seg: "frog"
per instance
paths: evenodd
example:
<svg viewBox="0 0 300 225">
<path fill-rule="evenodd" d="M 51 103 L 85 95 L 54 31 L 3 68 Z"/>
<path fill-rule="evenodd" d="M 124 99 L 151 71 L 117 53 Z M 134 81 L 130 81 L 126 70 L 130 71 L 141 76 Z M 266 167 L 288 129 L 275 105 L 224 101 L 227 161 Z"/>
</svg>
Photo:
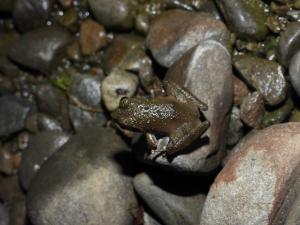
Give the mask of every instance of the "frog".
<svg viewBox="0 0 300 225">
<path fill-rule="evenodd" d="M 162 83 L 164 94 L 150 98 L 140 97 L 124 97 L 120 100 L 118 108 L 111 113 L 112 119 L 122 128 L 140 132 L 145 134 L 148 145 L 151 151 L 151 153 L 158 152 L 165 157 L 172 155 L 186 148 L 203 135 L 210 125 L 209 121 L 204 116 L 203 111 L 208 110 L 208 106 L 196 97 L 185 88 L 171 81 L 164 80 Z M 165 145 L 161 148 L 157 149 L 159 142 L 156 136 L 167 137 L 168 142 L 164 141 Z"/>
</svg>

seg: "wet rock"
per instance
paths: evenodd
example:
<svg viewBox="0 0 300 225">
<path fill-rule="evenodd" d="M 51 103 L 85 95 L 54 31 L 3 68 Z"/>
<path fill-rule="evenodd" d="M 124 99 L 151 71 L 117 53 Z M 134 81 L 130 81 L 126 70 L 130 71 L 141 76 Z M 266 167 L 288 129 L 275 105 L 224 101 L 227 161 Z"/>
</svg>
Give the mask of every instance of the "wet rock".
<svg viewBox="0 0 300 225">
<path fill-rule="evenodd" d="M 222 20 L 222 17 L 214 1 L 209 0 L 205 2 L 201 7 L 201 12 L 205 12 L 211 14 L 214 18 L 218 20 Z"/>
<path fill-rule="evenodd" d="M 90 19 L 88 19 L 81 24 L 80 31 L 80 40 L 81 50 L 83 54 L 88 55 L 89 55 L 95 52 L 103 47 L 107 44 L 107 39 L 105 29 L 102 25 Z"/>
<path fill-rule="evenodd" d="M 243 130 L 243 126 L 244 127 L 240 117 L 240 109 L 234 106 L 232 109 L 228 130 L 227 137 L 227 145 L 232 146 L 236 144 L 244 134 Z"/>
<path fill-rule="evenodd" d="M 240 105 L 243 99 L 243 98 L 247 96 L 249 92 L 249 90 L 245 83 L 241 80 L 235 76 L 233 76 L 233 80 L 234 94 L 234 104 L 236 105 Z"/>
<path fill-rule="evenodd" d="M 218 41 L 226 46 L 229 46 L 229 33 L 225 25 L 220 21 L 215 19 L 210 15 L 206 13 L 195 13 L 182 10 L 167 10 L 161 16 L 156 17 L 151 26 L 147 37 L 146 44 L 154 57 L 160 64 L 166 67 L 170 67 L 175 62 L 182 57 L 184 53 L 195 46 L 202 41 L 207 40 L 214 40 Z"/>
<path fill-rule="evenodd" d="M 246 81 L 250 85 L 258 91 L 263 97 L 266 103 L 270 105 L 276 105 L 280 103 L 285 99 L 287 92 L 287 83 L 284 77 L 284 70 L 282 66 L 275 62 L 260 58 L 255 56 L 249 55 L 238 55 L 233 58 L 233 63 L 235 67 Z"/>
<path fill-rule="evenodd" d="M 231 157 L 223 169 L 218 175 L 208 194 L 202 213 L 201 220 L 201 225 L 245 224 L 253 224 L 268 225 L 282 224 L 291 210 L 299 194 L 299 177 L 294 175 L 299 173 L 300 157 L 300 153 L 298 150 L 300 146 L 300 123 L 286 123 L 272 126 L 266 129 L 259 131 L 245 140 L 243 144 L 239 146 L 239 151 Z"/>
<path fill-rule="evenodd" d="M 133 25 L 133 6 L 131 1 L 127 0 L 88 0 L 90 7 L 91 10 L 94 15 L 101 24 L 108 28 L 119 29 L 123 30 L 126 29 L 130 29 Z"/>
<path fill-rule="evenodd" d="M 46 74 L 50 73 L 53 70 L 59 65 L 64 54 L 67 46 L 71 41 L 71 37 L 67 30 L 63 28 L 55 26 L 51 26 L 35 30 L 27 33 L 21 36 L 19 40 L 14 43 L 9 52 L 9 57 L 14 61 L 22 65 Z"/>
<path fill-rule="evenodd" d="M 280 38 L 277 50 L 277 56 L 278 60 L 283 66 L 288 67 L 291 58 L 300 48 L 300 22 L 292 22 L 290 23 L 289 23 L 285 31 L 280 34 Z"/>
<path fill-rule="evenodd" d="M 299 97 L 300 95 L 300 51 L 298 51 L 291 59 L 289 65 L 289 70 L 290 80 L 293 87 L 298 95 Z"/>
<path fill-rule="evenodd" d="M 32 132 L 36 133 L 39 132 L 56 130 L 57 131 L 61 131 L 63 130 L 59 122 L 50 116 L 47 115 L 42 113 L 35 113 L 28 117 L 28 118 L 26 122 L 26 129 L 27 129 Z"/>
<path fill-rule="evenodd" d="M 119 69 L 115 69 L 103 80 L 102 85 L 102 97 L 104 104 L 109 111 L 113 111 L 114 110 L 119 106 L 119 102 L 122 97 L 132 97 L 135 93 L 137 89 L 138 84 L 138 80 L 137 76 L 134 75 L 125 71 Z"/>
<path fill-rule="evenodd" d="M 264 113 L 264 105 L 263 98 L 261 94 L 257 92 L 253 92 L 243 99 L 243 101 L 241 105 L 240 116 L 242 121 L 249 126 L 257 129 L 261 128 L 261 124 L 263 119 Z"/>
<path fill-rule="evenodd" d="M 0 206 L 0 225 L 9 225 L 9 217 L 7 208 L 1 203 Z"/>
<path fill-rule="evenodd" d="M 203 173 L 208 172 L 214 169 L 218 166 L 223 155 L 226 143 L 225 139 L 230 115 L 233 97 L 233 89 L 232 78 L 231 59 L 230 55 L 226 48 L 218 42 L 214 41 L 206 41 L 194 48 L 186 54 L 170 68 L 166 75 L 165 79 L 170 80 L 186 88 L 200 100 L 208 105 L 208 110 L 203 112 L 206 118 L 210 122 L 210 126 L 200 139 L 192 144 L 189 148 L 180 151 L 175 156 L 168 158 L 161 156 L 154 157 L 158 154 L 153 153 L 144 158 L 144 154 L 148 154 L 145 144 L 142 146 L 136 146 L 134 152 L 139 159 L 151 164 L 157 165 L 178 171 L 190 173 Z"/>
<path fill-rule="evenodd" d="M 8 136 L 23 129 L 25 126 L 25 121 L 32 109 L 32 105 L 28 102 L 27 101 L 15 96 L 8 96 L 8 95 L 0 98 L 0 106 L 1 104 L 0 111 L 0 136 Z"/>
<path fill-rule="evenodd" d="M 259 0 L 220 0 L 215 2 L 221 11 L 230 30 L 237 34 L 237 37 L 249 40 L 255 40 L 259 41 L 264 39 L 268 32 L 268 30 L 265 24 L 266 18 L 266 14 L 264 11 L 263 2 Z"/>
<path fill-rule="evenodd" d="M 140 197 L 144 200 L 147 205 L 161 220 L 165 225 L 179 225 L 183 224 L 190 225 L 198 224 L 200 219 L 201 212 L 203 204 L 204 204 L 205 196 L 201 194 L 185 195 L 181 195 L 173 193 L 157 185 L 151 177 L 145 173 L 141 173 L 134 178 L 134 187 Z"/>
<path fill-rule="evenodd" d="M 61 126 L 65 129 L 69 129 L 70 128 L 70 124 L 68 112 L 68 101 L 66 95 L 60 90 L 56 88 L 55 88 L 49 84 L 44 84 L 37 86 L 37 89 L 35 93 L 36 95 L 37 104 L 39 109 L 39 112 L 44 113 L 51 116 L 55 119 L 60 122 Z"/>
<path fill-rule="evenodd" d="M 82 60 L 82 56 L 80 48 L 80 45 L 78 40 L 75 40 L 67 49 L 67 54 L 69 59 L 73 61 L 77 62 Z"/>
<path fill-rule="evenodd" d="M 32 30 L 46 25 L 46 21 L 50 13 L 52 5 L 52 1 L 50 0 L 38 0 L 40 1 L 32 0 L 16 0 L 14 7 L 13 14 L 14 21 L 18 29 L 24 32 Z"/>
<path fill-rule="evenodd" d="M 32 182 L 28 192 L 28 214 L 31 220 L 34 225 L 43 225 L 54 224 L 58 225 L 67 224 L 75 224 L 79 225 L 94 224 L 102 224 L 129 225 L 133 224 L 133 219 L 134 213 L 137 208 L 137 203 L 133 191 L 130 175 L 133 163 L 129 150 L 125 143 L 115 133 L 112 129 L 98 127 L 94 127 L 83 130 L 72 137 L 64 147 L 52 155 L 50 159 L 42 166 Z"/>
<path fill-rule="evenodd" d="M 27 190 L 31 182 L 35 175 L 46 160 L 70 139 L 70 135 L 63 132 L 57 131 L 46 131 L 37 134 L 31 137 L 29 145 L 29 148 L 23 151 L 22 158 L 21 166 L 19 170 L 19 176 L 20 182 L 23 188 Z"/>
</svg>

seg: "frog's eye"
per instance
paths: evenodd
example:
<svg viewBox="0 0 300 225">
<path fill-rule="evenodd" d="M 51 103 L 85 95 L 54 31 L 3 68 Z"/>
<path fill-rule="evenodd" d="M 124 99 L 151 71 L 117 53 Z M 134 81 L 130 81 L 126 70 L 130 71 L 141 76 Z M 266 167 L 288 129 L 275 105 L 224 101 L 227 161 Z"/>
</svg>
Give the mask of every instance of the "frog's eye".
<svg viewBox="0 0 300 225">
<path fill-rule="evenodd" d="M 127 97 L 122 97 L 120 101 L 119 106 L 121 108 L 126 108 L 129 104 L 129 98 Z"/>
</svg>

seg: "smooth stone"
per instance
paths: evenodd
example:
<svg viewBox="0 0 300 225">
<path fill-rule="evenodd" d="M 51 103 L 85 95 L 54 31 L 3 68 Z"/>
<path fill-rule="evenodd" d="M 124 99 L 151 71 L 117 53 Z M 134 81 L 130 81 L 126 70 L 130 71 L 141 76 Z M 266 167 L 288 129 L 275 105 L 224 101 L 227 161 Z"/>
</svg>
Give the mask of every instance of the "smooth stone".
<svg viewBox="0 0 300 225">
<path fill-rule="evenodd" d="M 265 24 L 266 20 L 266 14 L 264 11 L 263 2 L 259 0 L 217 0 L 216 3 L 225 19 L 227 25 L 229 29 L 233 32 L 237 34 L 237 37 L 248 40 L 260 41 L 264 39 L 268 32 L 268 30 Z"/>
<path fill-rule="evenodd" d="M 233 76 L 234 95 L 234 105 L 235 105 L 239 106 L 244 98 L 250 93 L 249 89 L 245 83 L 240 79 L 235 76 Z"/>
<path fill-rule="evenodd" d="M 50 12 L 52 7 L 52 1 L 50 0 L 16 0 L 14 7 L 13 14 L 13 16 L 14 22 L 19 30 L 23 32 L 27 32 L 29 31 L 46 25 L 46 21 L 49 16 L 50 16 Z"/>
<path fill-rule="evenodd" d="M 69 139 L 70 135 L 60 131 L 46 131 L 44 132 L 38 133 L 30 138 L 29 147 L 22 152 L 22 159 L 20 168 L 18 173 L 20 182 L 23 188 L 26 190 L 28 189 L 32 180 L 38 171 L 51 155 L 61 148 Z"/>
<path fill-rule="evenodd" d="M 264 114 L 264 103 L 262 95 L 258 92 L 253 92 L 249 94 L 244 98 L 240 108 L 240 116 L 242 121 L 249 126 L 257 129 L 261 128 L 262 123 Z"/>
<path fill-rule="evenodd" d="M 234 66 L 249 85 L 256 89 L 260 93 L 261 93 L 267 105 L 276 105 L 282 102 L 286 98 L 287 90 L 287 83 L 284 76 L 284 68 L 279 64 L 273 61 L 271 61 L 254 56 L 250 55 L 238 55 L 233 58 L 233 62 Z"/>
<path fill-rule="evenodd" d="M 289 65 L 289 74 L 291 83 L 293 87 L 298 95 L 299 97 L 300 95 L 300 51 L 298 51 L 291 59 Z"/>
<path fill-rule="evenodd" d="M 181 172 L 198 174 L 210 172 L 218 166 L 224 154 L 226 144 L 225 135 L 227 131 L 230 114 L 233 101 L 233 88 L 232 75 L 231 58 L 229 52 L 220 42 L 212 41 L 203 42 L 191 50 L 170 68 L 165 77 L 166 80 L 169 80 L 187 88 L 190 92 L 200 100 L 208 105 L 208 110 L 202 113 L 210 123 L 210 127 L 208 129 L 199 140 L 192 144 L 188 149 L 180 151 L 169 158 L 161 156 L 157 156 L 157 153 L 148 153 L 145 143 L 140 146 L 137 145 L 134 149 L 134 154 L 141 160 L 150 164 Z"/>
<path fill-rule="evenodd" d="M 134 187 L 139 196 L 144 200 L 146 204 L 160 219 L 165 225 L 191 225 L 198 224 L 200 220 L 201 211 L 206 197 L 202 194 L 184 194 L 174 193 L 161 187 L 155 183 L 155 180 L 145 173 L 141 173 L 135 177 L 133 181 Z M 189 191 L 186 186 L 185 191 Z M 179 186 L 178 184 L 178 189 L 180 189 Z"/>
<path fill-rule="evenodd" d="M 39 112 L 43 113 L 52 117 L 60 123 L 63 128 L 67 130 L 70 128 L 70 124 L 68 110 L 68 100 L 64 92 L 57 88 L 56 88 L 49 84 L 41 84 L 36 87 L 35 95 L 37 102 Z"/>
<path fill-rule="evenodd" d="M 7 136 L 8 136 L 23 129 L 24 129 L 26 120 L 29 115 L 33 110 L 33 106 L 27 101 L 15 96 L 14 96 L 7 95 L 0 98 L 0 137 Z"/>
<path fill-rule="evenodd" d="M 149 212 L 144 211 L 143 220 L 144 224 L 142 225 L 163 225 L 159 222 L 148 213 Z"/>
<path fill-rule="evenodd" d="M 133 225 L 134 213 L 138 208 L 136 199 L 133 191 L 131 173 L 133 173 L 133 160 L 127 146 L 113 129 L 96 126 L 81 131 L 72 137 L 60 150 L 55 152 L 43 165 L 33 180 L 28 191 L 27 200 L 27 211 L 31 222 L 35 225 L 47 225 L 51 224 L 60 225 L 70 224 L 83 225 L 100 225 L 104 224 L 125 225 Z"/>
<path fill-rule="evenodd" d="M 283 124 L 278 124 L 257 132 L 243 141 L 243 144 L 238 146 L 239 150 L 231 157 L 221 172 L 219 173 L 210 189 L 202 212 L 201 221 L 201 225 L 247 224 L 272 225 L 286 224 L 285 221 L 293 207 L 293 203 L 297 201 L 296 196 L 299 196 L 299 189 L 300 185 L 299 178 L 296 174 L 299 174 L 300 156 L 300 123 L 285 123 Z"/>
<path fill-rule="evenodd" d="M 27 118 L 26 125 L 26 129 L 34 133 L 46 131 L 61 131 L 63 130 L 59 122 L 53 118 L 45 114 L 41 113 L 34 113 Z"/>
<path fill-rule="evenodd" d="M 133 25 L 134 20 L 133 7 L 132 2 L 129 0 L 88 0 L 89 5 L 92 12 L 96 19 L 107 28 L 125 30 L 130 29 Z"/>
<path fill-rule="evenodd" d="M 12 46 L 8 54 L 11 59 L 16 62 L 24 66 L 43 73 L 48 74 L 55 69 L 61 62 L 63 56 L 64 56 L 67 45 L 71 42 L 72 38 L 67 30 L 61 27 L 53 26 L 37 29 L 22 35 Z"/>
<path fill-rule="evenodd" d="M 225 25 L 221 21 L 217 20 L 207 13 L 198 13 L 181 10 L 175 9 L 177 10 L 167 10 L 153 20 L 146 41 L 146 45 L 150 50 L 154 58 L 162 65 L 166 67 L 170 67 L 175 62 L 181 58 L 187 51 L 194 47 L 202 41 L 207 40 L 214 40 L 218 41 L 228 48 L 230 44 L 230 35 Z"/>
<path fill-rule="evenodd" d="M 300 22 L 290 22 L 287 26 L 285 31 L 283 31 L 280 35 L 280 37 L 277 50 L 277 56 L 278 60 L 283 66 L 288 67 L 290 62 L 291 57 L 300 49 Z"/>
<path fill-rule="evenodd" d="M 241 120 L 240 115 L 240 110 L 238 107 L 234 106 L 232 109 L 231 115 L 230 116 L 230 120 L 227 135 L 227 144 L 228 146 L 232 146 L 238 143 L 238 142 L 242 137 L 244 135 L 244 131 L 243 130 L 244 126 Z"/>
<path fill-rule="evenodd" d="M 102 97 L 105 107 L 110 111 L 112 111 L 118 108 L 120 99 L 123 97 L 132 97 L 135 93 L 137 89 L 138 83 L 139 82 L 137 76 L 131 73 L 119 69 L 115 69 L 103 80 L 101 88 L 102 90 Z"/>
</svg>

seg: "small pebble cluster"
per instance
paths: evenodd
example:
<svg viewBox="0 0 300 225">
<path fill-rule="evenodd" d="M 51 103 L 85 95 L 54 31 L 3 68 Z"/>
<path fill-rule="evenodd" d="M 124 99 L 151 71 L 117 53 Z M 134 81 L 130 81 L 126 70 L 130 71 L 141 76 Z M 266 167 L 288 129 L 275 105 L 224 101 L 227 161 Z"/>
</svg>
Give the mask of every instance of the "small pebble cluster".
<svg viewBox="0 0 300 225">
<path fill-rule="evenodd" d="M 300 220 L 300 95 L 300 0 L 0 0 L 0 225 L 214 225 L 297 225 Z M 164 80 L 184 88 L 208 106 L 202 116 L 211 124 L 203 135 L 205 141 L 200 145 L 191 144 L 187 150 L 178 152 L 169 158 L 149 150 L 145 135 L 122 128 L 112 119 L 111 112 L 117 109 L 122 98 L 154 98 L 161 93 Z"/>
</svg>

